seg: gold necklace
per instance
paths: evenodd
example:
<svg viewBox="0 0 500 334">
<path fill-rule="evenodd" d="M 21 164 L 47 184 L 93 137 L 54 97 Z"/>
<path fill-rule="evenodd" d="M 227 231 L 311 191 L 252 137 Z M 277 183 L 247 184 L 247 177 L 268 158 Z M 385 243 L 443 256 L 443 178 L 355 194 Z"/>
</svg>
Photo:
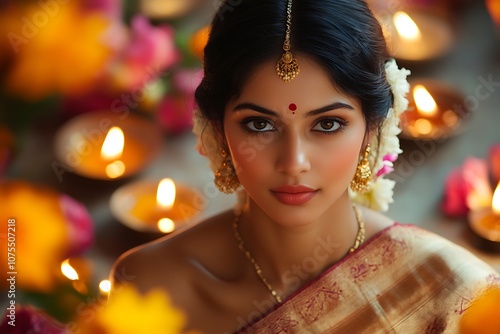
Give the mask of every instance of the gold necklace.
<svg viewBox="0 0 500 334">
<path fill-rule="evenodd" d="M 241 213 L 235 215 L 235 220 L 234 218 L 233 225 L 234 235 L 238 243 L 238 248 L 242 251 L 253 266 L 256 273 L 259 278 L 266 287 L 275 298 L 279 304 L 282 302 L 282 298 L 280 296 L 272 287 L 262 273 L 262 270 L 260 266 L 253 257 L 248 249 L 247 249 L 239 232 L 239 221 Z M 358 231 L 353 246 L 349 249 L 348 254 L 353 253 L 364 242 L 365 238 L 365 229 L 364 225 L 359 208 L 354 204 L 353 207 L 358 225 Z"/>
</svg>

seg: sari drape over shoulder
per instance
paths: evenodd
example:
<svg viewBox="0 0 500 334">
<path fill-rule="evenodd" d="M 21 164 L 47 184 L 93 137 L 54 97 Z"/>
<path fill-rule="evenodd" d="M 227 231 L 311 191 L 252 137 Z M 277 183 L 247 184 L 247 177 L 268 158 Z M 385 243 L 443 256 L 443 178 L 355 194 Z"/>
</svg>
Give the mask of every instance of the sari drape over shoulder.
<svg viewBox="0 0 500 334">
<path fill-rule="evenodd" d="M 373 237 L 354 253 L 327 270 L 311 283 L 290 296 L 274 310 L 255 322 L 242 329 L 239 333 L 265 334 L 286 333 L 405 333 L 458 333 L 460 318 L 477 296 L 494 285 L 500 285 L 500 276 L 496 271 L 463 248 L 437 235 L 414 226 L 396 223 Z"/>
</svg>

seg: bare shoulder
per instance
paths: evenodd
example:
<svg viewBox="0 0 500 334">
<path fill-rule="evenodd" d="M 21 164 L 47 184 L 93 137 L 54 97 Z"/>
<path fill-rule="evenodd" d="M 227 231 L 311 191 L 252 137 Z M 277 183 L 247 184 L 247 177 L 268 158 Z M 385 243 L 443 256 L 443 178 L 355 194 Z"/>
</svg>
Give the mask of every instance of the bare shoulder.
<svg viewBox="0 0 500 334">
<path fill-rule="evenodd" d="M 369 238 L 388 227 L 392 226 L 395 222 L 394 220 L 381 213 L 366 207 L 361 207 L 363 219 L 364 219 L 366 232 L 366 238 Z"/>
<path fill-rule="evenodd" d="M 116 288 L 123 284 L 132 285 L 144 294 L 153 289 L 160 289 L 168 294 L 175 306 L 184 311 L 188 319 L 189 329 L 210 329 L 214 333 L 232 331 L 236 328 L 235 319 L 245 312 L 241 307 L 241 298 L 253 299 L 251 290 L 245 288 L 246 276 L 245 264 L 233 234 L 232 225 L 234 217 L 232 211 L 227 211 L 204 221 L 191 228 L 171 237 L 166 237 L 131 250 L 122 255 L 114 264 L 111 276 L 112 285 Z M 110 299 L 121 289 L 111 290 Z"/>
<path fill-rule="evenodd" d="M 119 293 L 121 284 L 128 284 L 134 286 L 143 294 L 153 289 L 160 289 L 169 295 L 174 305 L 183 311 L 187 316 L 189 329 L 202 329 L 206 333 L 217 333 L 232 332 L 239 325 L 238 321 L 242 316 L 250 313 L 255 307 L 252 303 L 257 296 L 255 290 L 267 296 L 267 291 L 261 289 L 260 285 L 255 286 L 253 272 L 248 270 L 248 264 L 244 259 L 244 255 L 239 251 L 237 242 L 234 237 L 232 224 L 235 216 L 230 210 L 203 221 L 191 228 L 170 237 L 166 237 L 131 250 L 122 255 L 114 264 L 111 276 L 112 284 L 116 289 L 111 291 L 110 298 Z"/>
<path fill-rule="evenodd" d="M 169 291 L 174 300 L 186 300 L 189 295 L 193 293 L 193 285 L 205 278 L 231 276 L 227 264 L 232 260 L 229 255 L 234 253 L 226 251 L 228 247 L 234 247 L 230 223 L 231 219 L 230 212 L 226 212 L 203 221 L 191 228 L 176 235 L 164 237 L 147 244 L 132 249 L 120 256 L 113 266 L 111 275 L 112 285 L 130 284 L 136 287 L 140 292 L 144 293 L 154 288 L 160 288 Z"/>
</svg>

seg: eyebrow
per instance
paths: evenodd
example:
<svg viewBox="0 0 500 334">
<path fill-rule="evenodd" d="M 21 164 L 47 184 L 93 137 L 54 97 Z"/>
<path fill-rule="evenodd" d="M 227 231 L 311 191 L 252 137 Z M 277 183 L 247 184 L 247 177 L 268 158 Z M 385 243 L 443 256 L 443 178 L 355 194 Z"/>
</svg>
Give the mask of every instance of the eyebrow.
<svg viewBox="0 0 500 334">
<path fill-rule="evenodd" d="M 306 113 L 305 116 L 306 117 L 314 116 L 326 112 L 339 109 L 344 109 L 355 110 L 351 105 L 341 102 L 334 102 L 334 103 L 312 110 Z M 233 110 L 234 111 L 249 110 L 253 110 L 261 113 L 279 118 L 282 116 L 278 113 L 273 111 L 252 103 L 245 102 L 237 105 Z"/>
</svg>

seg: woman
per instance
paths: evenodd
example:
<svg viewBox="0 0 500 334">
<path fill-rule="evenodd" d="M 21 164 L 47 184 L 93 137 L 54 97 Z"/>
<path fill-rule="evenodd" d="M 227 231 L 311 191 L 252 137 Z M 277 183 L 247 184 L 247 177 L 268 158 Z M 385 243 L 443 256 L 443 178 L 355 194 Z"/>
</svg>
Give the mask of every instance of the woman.
<svg viewBox="0 0 500 334">
<path fill-rule="evenodd" d="M 406 109 L 407 71 L 398 69 L 394 61 L 389 59 L 381 28 L 364 1 L 342 0 L 243 0 L 236 2 L 228 0 L 222 4 L 214 19 L 204 57 L 204 78 L 195 94 L 200 111 L 197 115 L 195 130 L 201 137 L 201 151 L 209 157 L 215 173 L 215 184 L 224 192 L 238 191 L 239 205 L 171 238 L 165 238 L 129 252 L 120 258 L 113 270 L 114 283 L 120 283 L 119 274 L 124 272 L 133 278 L 129 283 L 144 291 L 157 287 L 167 290 L 176 304 L 187 313 L 190 328 L 207 333 L 227 333 L 238 331 L 249 333 L 393 333 L 454 332 L 467 301 L 499 279 L 493 270 L 464 250 L 439 237 L 412 226 L 398 224 L 381 213 L 392 200 L 393 182 L 384 178 L 399 153 L 398 114 Z"/>
</svg>

